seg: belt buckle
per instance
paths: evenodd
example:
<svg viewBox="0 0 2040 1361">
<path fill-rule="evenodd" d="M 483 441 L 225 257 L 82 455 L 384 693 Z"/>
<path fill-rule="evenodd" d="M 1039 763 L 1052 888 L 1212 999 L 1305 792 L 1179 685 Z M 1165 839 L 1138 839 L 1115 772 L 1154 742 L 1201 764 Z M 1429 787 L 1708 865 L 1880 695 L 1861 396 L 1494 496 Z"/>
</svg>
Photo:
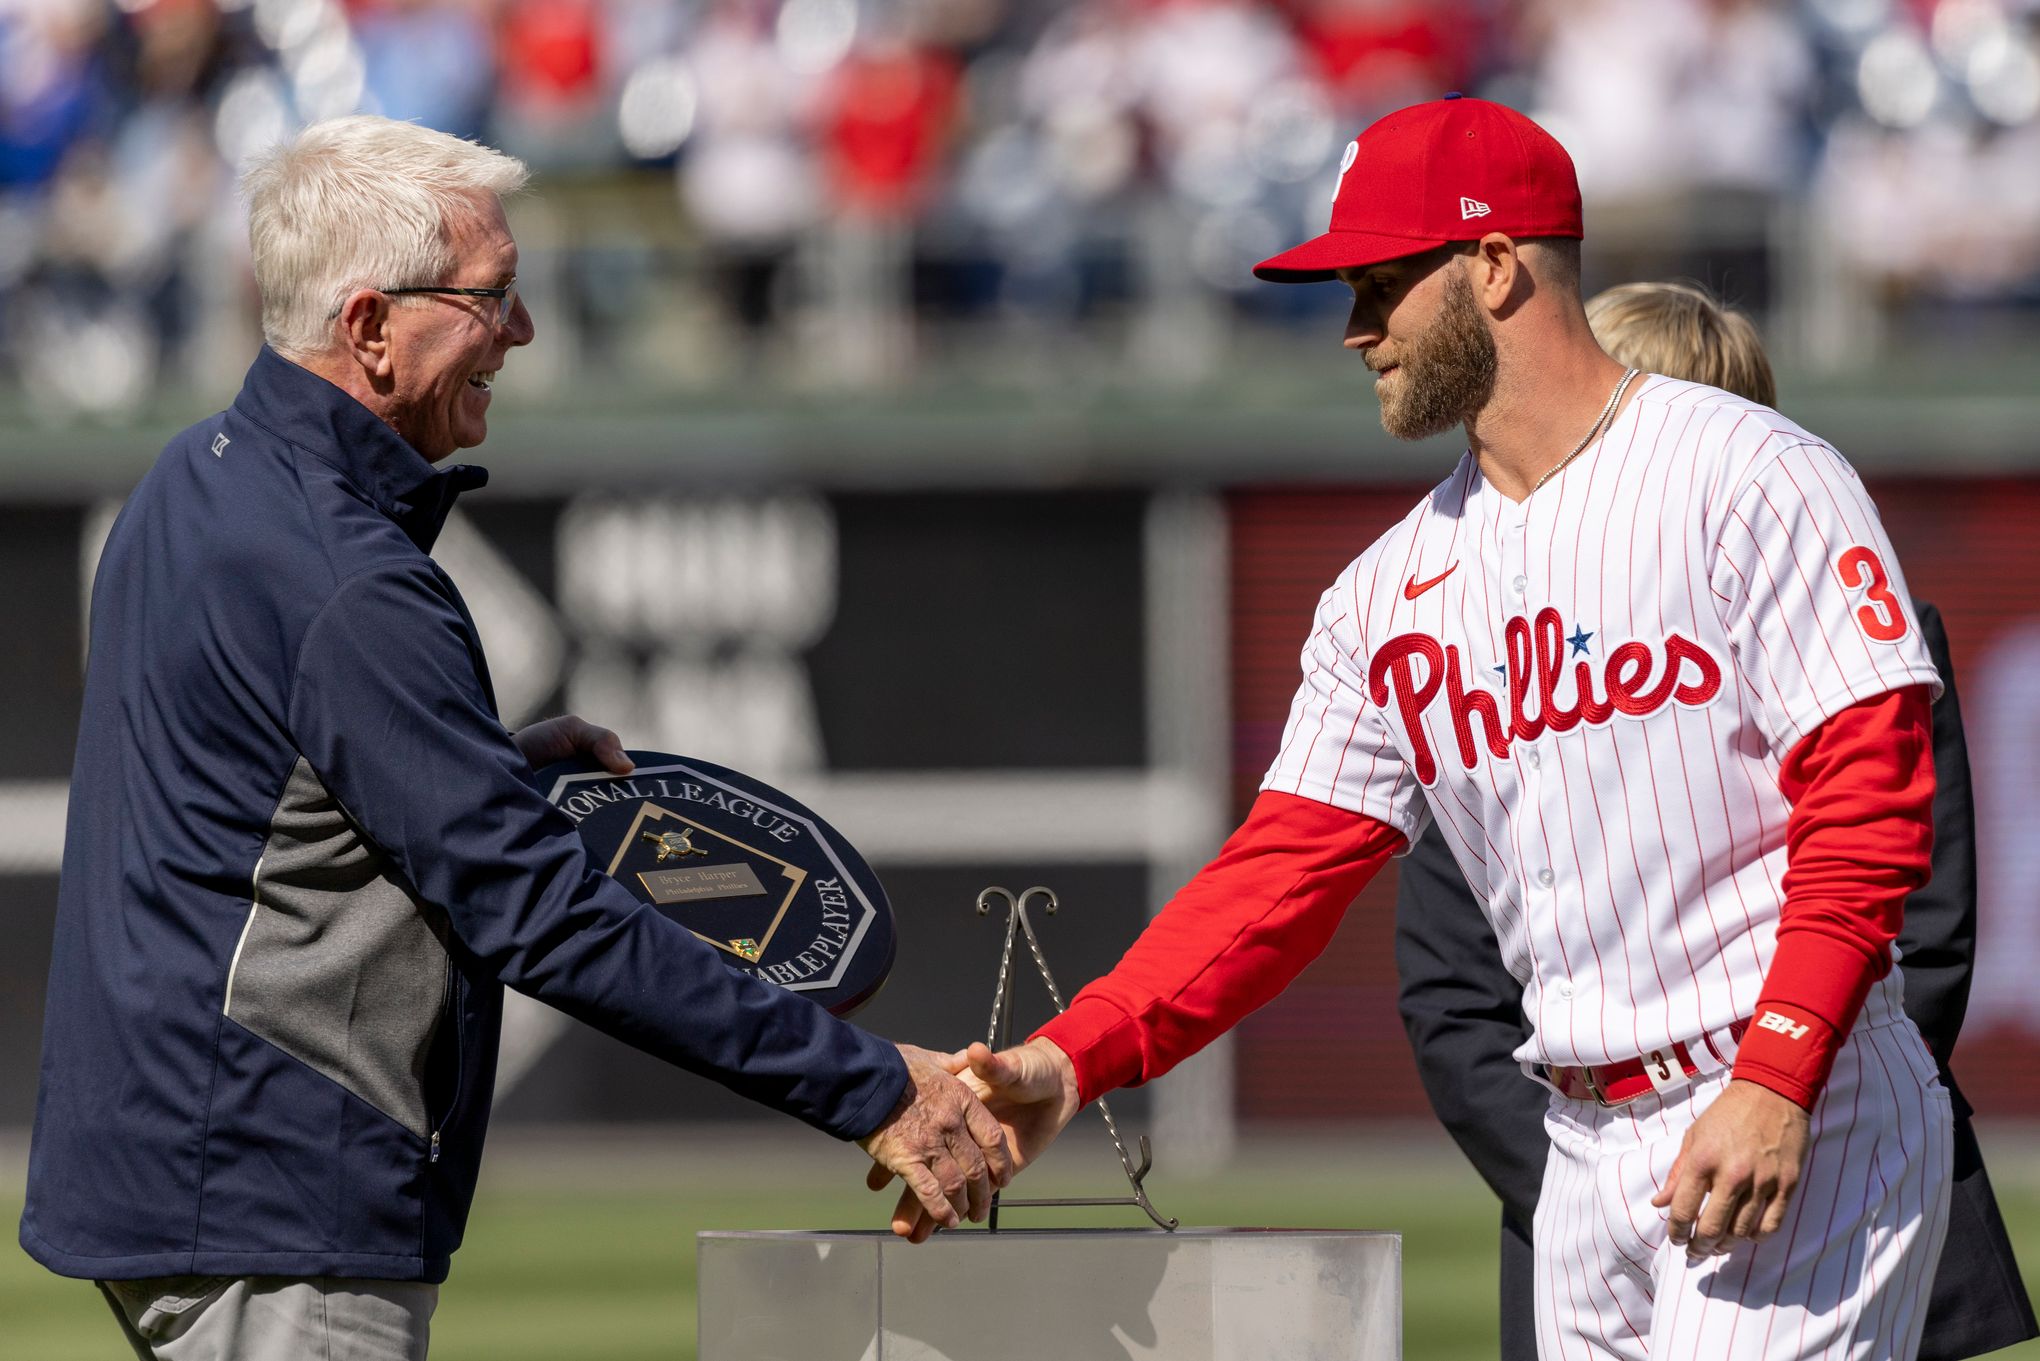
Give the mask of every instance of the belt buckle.
<svg viewBox="0 0 2040 1361">
<path fill-rule="evenodd" d="M 1626 1105 L 1635 1100 L 1636 1095 L 1619 1099 L 1611 1099 L 1597 1078 L 1595 1067 L 1586 1065 L 1570 1067 L 1553 1066 L 1553 1073 L 1569 1071 L 1578 1074 L 1590 1097 L 1595 1103 L 1605 1108 L 1614 1108 Z M 1572 1093 L 1561 1086 L 1560 1091 L 1571 1098 Z"/>
<path fill-rule="evenodd" d="M 1596 1103 L 1606 1107 L 1616 1104 L 1607 1097 L 1598 1080 L 1593 1066 L 1584 1065 L 1579 1068 L 1584 1083 Z"/>
<path fill-rule="evenodd" d="M 1620 1098 L 1610 1097 L 1595 1075 L 1595 1070 L 1590 1067 L 1581 1069 L 1588 1088 L 1597 1103 L 1604 1108 L 1613 1109 L 1622 1108 L 1637 1101 L 1649 1088 L 1645 1088 Z"/>
</svg>

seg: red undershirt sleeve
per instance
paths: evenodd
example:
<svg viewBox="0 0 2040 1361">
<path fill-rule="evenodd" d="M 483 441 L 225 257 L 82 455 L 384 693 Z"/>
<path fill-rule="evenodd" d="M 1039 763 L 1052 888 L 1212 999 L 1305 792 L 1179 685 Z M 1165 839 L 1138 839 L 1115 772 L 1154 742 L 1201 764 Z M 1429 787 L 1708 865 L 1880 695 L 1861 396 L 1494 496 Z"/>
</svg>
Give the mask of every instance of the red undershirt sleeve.
<svg viewBox="0 0 2040 1361">
<path fill-rule="evenodd" d="M 1406 841 L 1401 832 L 1373 818 L 1294 795 L 1265 791 L 1217 857 L 1173 897 L 1110 973 L 1082 989 L 1065 1012 L 1034 1033 L 1052 1041 L 1072 1059 L 1083 1101 L 1160 1076 L 1270 1000 L 1323 951 L 1355 895 Z"/>
<path fill-rule="evenodd" d="M 1905 898 L 1929 879 L 1933 836 L 1932 807 L 1935 790 L 1929 688 L 1916 684 L 1859 702 L 1832 716 L 1792 748 L 1780 770 L 1780 787 L 1792 806 L 1788 822 L 1785 892 L 1773 959 L 1734 1066 L 1733 1077 L 1758 1083 L 1811 1110 L 1873 984 L 1889 971 Z"/>
</svg>

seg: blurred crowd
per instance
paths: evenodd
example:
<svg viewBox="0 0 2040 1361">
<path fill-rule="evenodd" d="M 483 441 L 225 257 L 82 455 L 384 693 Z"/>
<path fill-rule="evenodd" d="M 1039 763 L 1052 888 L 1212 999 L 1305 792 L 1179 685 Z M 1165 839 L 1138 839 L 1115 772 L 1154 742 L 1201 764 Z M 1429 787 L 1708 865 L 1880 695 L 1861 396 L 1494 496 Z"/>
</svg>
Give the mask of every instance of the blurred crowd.
<svg viewBox="0 0 2040 1361">
<path fill-rule="evenodd" d="M 849 385 L 891 382 L 958 352 L 1130 355 L 1160 376 L 1198 377 L 1223 360 L 1228 342 L 1322 306 L 1251 282 L 1251 262 L 1321 227 L 1344 143 L 1381 112 L 1453 89 L 1503 100 L 1541 119 L 1576 157 L 1604 277 L 1698 275 L 1769 317 L 1787 355 L 1835 367 L 1873 357 L 1880 319 L 1954 315 L 2028 328 L 2040 296 L 2040 0 L 622 0 L 0 0 L 0 379 L 42 412 L 124 412 L 164 388 L 215 387 L 246 363 L 252 307 L 232 175 L 239 162 L 308 120 L 369 110 L 485 140 L 532 162 L 540 194 L 514 218 L 561 373 L 622 365 L 625 378 L 721 383 L 774 366 Z"/>
</svg>

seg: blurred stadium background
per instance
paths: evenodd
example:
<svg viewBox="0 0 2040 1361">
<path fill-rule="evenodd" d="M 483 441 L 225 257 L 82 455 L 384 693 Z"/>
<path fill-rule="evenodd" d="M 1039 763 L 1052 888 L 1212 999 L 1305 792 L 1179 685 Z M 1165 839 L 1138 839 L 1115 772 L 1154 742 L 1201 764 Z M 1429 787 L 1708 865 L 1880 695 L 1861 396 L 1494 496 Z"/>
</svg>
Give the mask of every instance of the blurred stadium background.
<svg viewBox="0 0 2040 1361">
<path fill-rule="evenodd" d="M 1983 855 L 1980 959 L 1957 1071 L 1975 1104 L 2030 1276 L 2040 1258 L 2040 846 L 2040 275 L 2040 4 L 2030 0 L 97 0 L 93 0 L 0 0 L 0 580 L 6 583 L 0 799 L 0 1211 L 19 1191 L 79 688 L 83 597 L 110 516 L 170 431 L 229 400 L 259 339 L 233 176 L 239 162 L 309 119 L 367 109 L 484 139 L 532 162 L 537 186 L 511 210 L 538 337 L 497 383 L 488 492 L 468 500 L 438 549 L 478 614 L 509 722 L 568 707 L 616 727 L 632 742 L 750 769 L 827 812 L 875 862 L 902 920 L 899 970 L 861 1019 L 886 1034 L 952 1047 L 983 1028 L 998 941 L 970 907 L 982 885 L 1051 883 L 1067 904 L 1045 942 L 1066 988 L 1094 975 L 1224 835 L 1274 748 L 1311 605 L 1335 571 L 1450 466 L 1453 443 L 1397 446 L 1381 435 L 1363 369 L 1337 349 L 1342 289 L 1257 286 L 1247 265 L 1321 225 L 1344 142 L 1380 112 L 1454 88 L 1506 101 L 1545 121 L 1575 155 L 1588 201 L 1588 284 L 1694 277 L 1753 311 L 1771 340 L 1787 412 L 1840 445 L 1872 481 L 1911 581 L 1949 620 L 1975 767 Z M 444 1303 L 435 1356 L 691 1355 L 692 1228 L 877 1224 L 846 1149 L 755 1125 L 741 1103 L 533 1006 L 518 1006 L 506 1040 L 495 1165 Z M 1157 1141 L 1156 1197 L 1191 1220 L 1387 1226 L 1408 1232 L 1412 1357 L 1491 1355 L 1493 1206 L 1428 1118 L 1395 1015 L 1384 883 L 1365 894 L 1324 960 L 1230 1041 L 1126 1104 Z M 98 1301 L 8 1253 L 0 1262 L 0 1355 L 111 1355 Z"/>
</svg>

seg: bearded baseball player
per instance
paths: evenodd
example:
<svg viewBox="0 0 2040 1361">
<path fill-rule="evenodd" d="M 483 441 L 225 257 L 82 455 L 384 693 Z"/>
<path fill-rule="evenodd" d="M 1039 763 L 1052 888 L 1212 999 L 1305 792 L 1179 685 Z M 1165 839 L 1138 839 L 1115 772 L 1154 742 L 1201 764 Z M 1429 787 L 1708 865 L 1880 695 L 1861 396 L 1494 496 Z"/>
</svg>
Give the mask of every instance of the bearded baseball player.
<svg viewBox="0 0 2040 1361">
<path fill-rule="evenodd" d="M 1353 563 L 1321 598 L 1282 746 L 1245 823 L 1109 972 L 1026 1044 L 998 1053 L 973 1045 L 969 1065 L 1024 1165 L 1099 1094 L 1161 1075 L 1276 994 L 1323 948 L 1360 886 L 1435 821 L 1484 906 L 1531 1029 L 1516 1058 L 1549 1089 L 1550 1151 L 1534 1223 L 1538 1350 L 1557 1358 L 1914 1357 L 1946 1217 L 1952 1116 L 1931 1055 L 1903 1011 L 1891 954 L 1903 899 L 1928 876 L 1934 782 L 1928 714 L 1940 686 L 1875 507 L 1835 449 L 1768 408 L 1717 389 L 1624 369 L 1595 343 L 1578 292 L 1581 204 L 1570 158 L 1536 123 L 1500 105 L 1450 96 L 1384 117 L 1347 149 L 1329 231 L 1256 267 L 1271 282 L 1341 279 L 1356 296 L 1344 343 L 1375 373 L 1384 426 L 1410 440 L 1464 426 L 1468 449 L 1450 475 Z M 905 1197 L 894 1230 L 918 1238 L 933 1226 Z"/>
<path fill-rule="evenodd" d="M 1400 1010 L 1432 1109 L 1501 1201 L 1499 1361 L 1529 1361 L 1536 1356 L 1532 1222 L 1550 1142 L 1543 1131 L 1547 1094 L 1533 1083 L 1514 1081 L 1514 1053 L 1530 1035 L 1522 1020 L 1522 987 L 1505 967 L 1481 906 L 1435 820 L 1398 864 L 1395 945 Z M 1936 782 L 1931 880 L 1906 898 L 1895 954 L 1903 979 L 1903 1005 L 1933 1054 L 1955 1113 L 1948 1225 L 1928 1300 L 1918 1361 L 1963 1361 L 2040 1335 L 1962 1093 L 1950 1068 L 1971 985 L 1976 939 L 1976 840 L 1967 751 L 1948 637 L 1936 607 L 1921 598 L 1912 602 L 1925 645 L 1945 688 L 1931 716 Z M 1772 408 L 1778 405 L 1776 383 L 1761 337 L 1748 317 L 1690 284 L 1651 282 L 1620 285 L 1587 301 L 1586 313 L 1599 345 L 1626 366 L 1718 387 Z"/>
</svg>

